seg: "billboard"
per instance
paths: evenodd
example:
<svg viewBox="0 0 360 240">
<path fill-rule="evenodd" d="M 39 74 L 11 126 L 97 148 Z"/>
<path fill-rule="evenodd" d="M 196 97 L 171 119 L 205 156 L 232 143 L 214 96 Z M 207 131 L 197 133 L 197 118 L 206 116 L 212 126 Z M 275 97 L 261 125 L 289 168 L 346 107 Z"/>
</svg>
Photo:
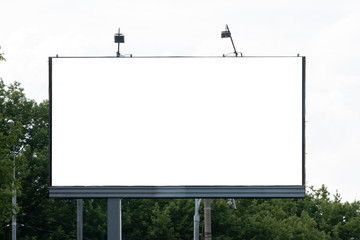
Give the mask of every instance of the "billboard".
<svg viewBox="0 0 360 240">
<path fill-rule="evenodd" d="M 51 124 L 51 178 L 50 197 L 144 197 L 149 198 L 168 197 L 304 197 L 305 179 L 304 155 L 305 147 L 305 57 L 137 57 L 127 58 L 105 57 L 50 57 L 49 62 L 49 73 Z"/>
</svg>

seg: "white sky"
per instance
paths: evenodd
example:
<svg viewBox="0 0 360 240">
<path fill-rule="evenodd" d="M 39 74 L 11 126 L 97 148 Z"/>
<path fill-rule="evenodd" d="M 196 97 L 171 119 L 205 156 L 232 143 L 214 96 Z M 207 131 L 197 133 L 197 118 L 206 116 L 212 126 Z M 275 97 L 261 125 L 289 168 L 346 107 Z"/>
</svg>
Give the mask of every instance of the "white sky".
<svg viewBox="0 0 360 240">
<path fill-rule="evenodd" d="M 196 0 L 131 0 L 125 1 L 65 0 L 0 0 L 1 17 L 0 26 L 0 44 L 7 60 L 0 63 L 0 76 L 7 83 L 15 81 L 21 82 L 28 97 L 40 101 L 48 97 L 48 56 L 114 56 L 118 48 L 113 42 L 113 36 L 119 26 L 125 37 L 125 44 L 121 44 L 121 53 L 137 56 L 180 55 L 220 55 L 233 51 L 229 39 L 220 39 L 220 33 L 228 23 L 237 49 L 245 55 L 295 55 L 299 53 L 307 57 L 307 167 L 307 184 L 318 187 L 324 183 L 334 194 L 337 188 L 343 199 L 349 201 L 360 200 L 360 152 L 360 72 L 360 2 L 348 0 L 339 1 L 327 0 L 276 0 L 272 1 L 260 0 L 245 1 L 209 0 L 204 1 Z"/>
</svg>

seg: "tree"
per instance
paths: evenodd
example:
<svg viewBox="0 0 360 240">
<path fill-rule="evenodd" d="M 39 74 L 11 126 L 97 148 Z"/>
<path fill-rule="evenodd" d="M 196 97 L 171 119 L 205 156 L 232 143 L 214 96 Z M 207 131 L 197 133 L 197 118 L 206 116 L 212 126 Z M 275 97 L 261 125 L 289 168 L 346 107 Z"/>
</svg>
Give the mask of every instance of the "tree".
<svg viewBox="0 0 360 240">
<path fill-rule="evenodd" d="M 26 130 L 27 126 L 22 125 L 29 120 L 28 110 L 31 110 L 34 102 L 27 100 L 19 83 L 15 83 L 8 86 L 5 85 L 2 79 L 0 79 L 0 159 L 0 213 L 0 226 L 2 227 L 8 223 L 13 213 L 12 209 L 15 208 L 18 212 L 18 206 L 13 206 L 11 199 L 16 188 L 18 195 L 21 194 L 20 179 L 14 180 L 13 175 L 14 160 L 16 164 L 16 176 L 21 171 L 24 158 L 22 154 L 27 143 L 28 134 Z M 15 123 L 10 126 L 8 125 L 10 119 Z"/>
<path fill-rule="evenodd" d="M 0 111 L 0 116 L 2 124 L 1 128 L 0 137 L 0 223 L 0 227 L 6 224 L 10 220 L 13 213 L 12 209 L 17 206 L 13 206 L 11 199 L 12 199 L 15 189 L 19 190 L 17 184 L 14 185 L 13 171 L 14 163 L 12 148 L 16 144 L 17 132 L 19 129 L 19 123 L 14 126 L 10 127 L 7 126 L 7 119 L 4 118 Z M 2 83 L 0 79 L 0 89 Z"/>
<path fill-rule="evenodd" d="M 0 52 L 0 61 L 6 61 L 6 60 L 3 55 L 5 54 Z M 0 48 L 1 50 L 1 45 Z"/>
<path fill-rule="evenodd" d="M 151 224 L 149 227 L 149 235 L 154 238 L 171 239 L 176 239 L 174 228 L 171 219 L 169 211 L 169 208 L 166 207 L 162 209 L 160 209 L 158 202 L 155 202 L 155 205 L 153 211 L 152 209 Z"/>
<path fill-rule="evenodd" d="M 1 124 L 0 127 L 0 228 L 2 228 L 4 223 L 9 219 L 11 210 L 13 206 L 8 200 L 12 195 L 12 189 L 13 191 L 12 182 L 12 175 L 10 170 L 11 168 L 11 161 L 9 161 L 10 157 L 9 155 L 10 151 L 8 147 L 9 141 L 8 143 L 8 138 L 14 138 L 14 136 L 8 136 L 10 131 L 4 131 L 8 129 L 4 125 L 5 120 L 1 110 L 0 115 Z M 5 101 L 4 97 L 5 93 L 4 84 L 0 77 L 0 106 L 3 106 Z M 0 61 L 5 61 L 5 58 L 3 57 L 3 53 L 0 52 Z"/>
</svg>

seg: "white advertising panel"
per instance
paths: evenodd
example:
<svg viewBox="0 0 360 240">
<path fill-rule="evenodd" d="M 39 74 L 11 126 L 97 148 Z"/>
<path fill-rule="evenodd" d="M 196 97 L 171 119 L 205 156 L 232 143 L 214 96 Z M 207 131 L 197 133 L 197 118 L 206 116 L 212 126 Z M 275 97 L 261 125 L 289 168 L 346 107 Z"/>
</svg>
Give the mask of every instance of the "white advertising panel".
<svg viewBox="0 0 360 240">
<path fill-rule="evenodd" d="M 303 88 L 302 57 L 151 57 L 113 58 L 52 58 L 51 77 L 51 187 L 62 186 L 196 186 L 303 185 Z"/>
</svg>

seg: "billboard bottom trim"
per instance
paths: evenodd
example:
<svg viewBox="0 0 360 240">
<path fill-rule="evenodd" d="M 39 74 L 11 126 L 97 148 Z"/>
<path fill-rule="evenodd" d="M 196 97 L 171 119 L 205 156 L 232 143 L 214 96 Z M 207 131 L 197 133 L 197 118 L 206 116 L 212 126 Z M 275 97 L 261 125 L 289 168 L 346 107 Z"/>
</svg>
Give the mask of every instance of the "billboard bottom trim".
<svg viewBox="0 0 360 240">
<path fill-rule="evenodd" d="M 305 186 L 299 185 L 290 185 L 288 186 L 85 186 L 53 186 L 49 188 L 49 196 L 52 198 L 305 198 Z"/>
</svg>

